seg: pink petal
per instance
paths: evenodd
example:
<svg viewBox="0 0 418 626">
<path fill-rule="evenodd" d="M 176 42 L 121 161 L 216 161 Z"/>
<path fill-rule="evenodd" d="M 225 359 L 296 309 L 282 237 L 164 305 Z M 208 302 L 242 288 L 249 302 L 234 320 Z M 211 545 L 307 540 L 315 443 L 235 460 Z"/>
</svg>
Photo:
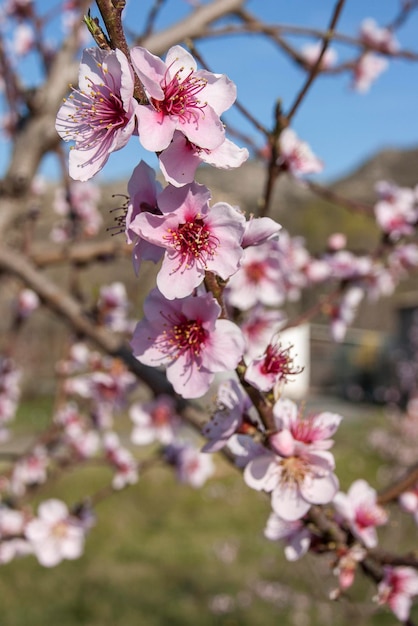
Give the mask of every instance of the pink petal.
<svg viewBox="0 0 418 626">
<path fill-rule="evenodd" d="M 274 511 L 277 515 L 285 520 L 290 521 L 301 519 L 307 512 L 311 506 L 301 495 L 296 485 L 291 485 L 281 484 L 273 490 L 271 503 Z"/>
</svg>

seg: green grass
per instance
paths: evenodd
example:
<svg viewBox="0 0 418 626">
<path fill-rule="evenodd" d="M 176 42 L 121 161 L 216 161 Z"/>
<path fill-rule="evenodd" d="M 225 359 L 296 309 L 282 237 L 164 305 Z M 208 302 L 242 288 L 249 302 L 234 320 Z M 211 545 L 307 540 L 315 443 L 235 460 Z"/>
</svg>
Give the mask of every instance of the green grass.
<svg viewBox="0 0 418 626">
<path fill-rule="evenodd" d="M 171 626 L 205 625 L 244 626 L 279 624 L 286 626 L 348 626 L 355 620 L 357 626 L 387 626 L 398 623 L 392 614 L 384 609 L 378 610 L 369 602 L 375 590 L 361 577 L 347 597 L 336 603 L 328 602 L 328 593 L 335 585 L 329 557 L 307 556 L 292 565 L 284 560 L 281 545 L 264 540 L 263 529 L 270 510 L 268 498 L 247 488 L 238 472 L 220 460 L 217 464 L 219 478 L 209 481 L 201 491 L 177 484 L 168 468 L 158 468 L 141 477 L 137 485 L 102 502 L 97 508 L 97 524 L 89 535 L 84 556 L 75 562 L 65 562 L 51 570 L 41 568 L 32 556 L 0 568 L 1 626 Z M 374 483 L 379 460 L 367 448 L 367 432 L 381 420 L 380 412 L 376 411 L 370 416 L 347 420 L 335 438 L 338 473 L 344 489 L 356 478 L 365 475 Z M 59 496 L 71 504 L 82 494 L 92 493 L 108 481 L 109 473 L 100 468 L 85 468 L 61 478 L 42 497 Z M 22 427 L 38 426 L 46 406 L 42 404 L 30 408 L 30 416 L 20 417 Z M 402 537 L 401 518 L 385 532 L 389 541 Z M 413 526 L 407 524 L 407 532 L 414 532 Z"/>
</svg>

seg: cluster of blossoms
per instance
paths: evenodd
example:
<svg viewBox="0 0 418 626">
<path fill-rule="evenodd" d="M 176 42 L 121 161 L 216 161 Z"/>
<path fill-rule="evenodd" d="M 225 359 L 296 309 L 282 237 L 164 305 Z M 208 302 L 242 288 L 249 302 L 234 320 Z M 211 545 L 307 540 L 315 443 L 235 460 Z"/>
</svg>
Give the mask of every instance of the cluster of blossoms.
<svg viewBox="0 0 418 626">
<path fill-rule="evenodd" d="M 301 55 L 306 64 L 310 67 L 315 66 L 317 62 L 321 52 L 323 45 L 321 42 L 317 42 L 313 43 L 304 45 L 301 51 Z M 325 70 L 330 68 L 334 66 L 337 60 L 337 55 L 336 51 L 332 48 L 328 47 L 325 52 L 321 60 L 320 69 Z"/>
<path fill-rule="evenodd" d="M 375 491 L 362 480 L 353 484 L 347 494 L 340 493 L 331 446 L 342 417 L 329 411 L 304 417 L 295 403 L 282 395 L 288 381 L 303 369 L 294 364 L 292 347 L 282 344 L 280 333 L 286 318 L 277 308 L 299 298 L 303 289 L 333 280 L 344 286 L 329 315 L 334 336 L 341 339 L 365 293 L 375 297 L 392 292 L 402 266 L 413 254 L 381 261 L 348 252 L 345 240 L 335 235 L 323 257 L 312 258 L 300 238 L 293 238 L 271 219 L 246 216 L 239 208 L 220 201 L 212 204 L 210 190 L 193 179 L 200 162 L 226 169 L 240 166 L 248 157 L 248 151 L 228 141 L 221 115 L 231 107 L 236 97 L 235 85 L 225 76 L 198 69 L 194 58 L 179 45 L 169 49 L 164 62 L 140 46 L 132 48 L 129 59 L 119 50 L 86 49 L 83 54 L 77 86 L 59 110 L 55 127 L 63 140 L 76 142 L 70 153 L 70 175 L 82 188 L 104 166 L 112 152 L 123 148 L 134 134 L 145 149 L 157 154 L 165 185 L 158 183 L 155 172 L 141 160 L 130 177 L 123 225 L 137 275 L 144 260 L 159 263 L 155 286 L 144 300 L 143 317 L 135 326 L 131 340 L 132 354 L 144 365 L 163 370 L 175 393 L 189 400 L 205 396 L 220 376 L 228 378 L 218 388 L 216 410 L 202 431 L 207 441 L 201 451 L 186 436 L 172 396 L 134 402 L 128 410 L 133 426 L 130 443 L 136 446 L 152 445 L 164 461 L 175 467 L 179 480 L 199 488 L 214 471 L 210 453 L 226 448 L 241 469 L 248 487 L 270 494 L 272 511 L 264 534 L 271 540 L 284 540 L 286 557 L 293 561 L 315 546 L 316 539 L 308 524 L 312 506 L 332 506 L 336 524 L 347 534 L 347 547 L 336 556 L 335 571 L 339 578 L 339 593 L 351 585 L 357 565 L 377 543 L 376 527 L 385 523 L 388 516 L 377 503 Z M 87 459 L 100 453 L 113 471 L 113 489 L 137 482 L 142 465 L 113 428 L 113 411 L 122 408 L 126 393 L 134 387 L 135 379 L 118 361 L 103 359 L 78 344 L 62 367 L 64 393 L 87 403 L 84 414 L 74 400 L 62 406 L 55 419 L 72 457 Z M 38 519 L 28 523 L 25 533 L 37 555 L 37 537 L 59 534 L 56 526 L 62 524 L 69 544 L 51 549 L 55 557 L 37 556 L 48 565 L 62 558 L 73 558 L 81 552 L 86 528 L 55 502 L 50 514 L 40 510 Z M 297 178 L 322 171 L 322 163 L 289 127 L 279 134 L 277 169 Z M 365 50 L 355 67 L 355 87 L 364 91 L 386 61 L 370 52 L 391 53 L 397 49 L 394 40 L 371 24 L 364 24 L 361 35 Z M 387 206 L 376 207 L 377 220 L 390 240 L 409 234 L 406 228 L 417 224 L 402 190 L 381 189 L 381 204 L 392 204 L 392 219 L 387 217 Z M 120 283 L 102 289 L 95 310 L 98 323 L 118 332 L 130 332 L 126 294 Z M 386 572 L 378 591 L 378 602 L 387 602 L 398 616 L 406 614 L 416 581 L 400 568 L 393 568 Z M 77 201 L 68 199 L 72 219 L 90 221 L 76 211 Z M 319 48 L 304 51 L 306 65 L 318 60 Z M 322 61 L 324 69 L 336 62 L 329 51 Z M 54 531 L 45 523 L 49 515 Z M 143 95 L 137 95 L 139 79 Z"/>
<path fill-rule="evenodd" d="M 14 419 L 20 398 L 21 392 L 20 384 L 21 378 L 21 372 L 10 358 L 0 356 L 0 439 L 4 440 L 8 436 L 7 425 Z"/>
<path fill-rule="evenodd" d="M 93 237 L 98 233 L 102 225 L 103 220 L 98 208 L 98 204 L 100 200 L 100 190 L 98 186 L 88 182 L 83 182 L 75 181 L 70 183 L 68 190 L 58 187 L 55 192 L 54 207 L 55 212 L 62 218 L 61 221 L 54 225 L 51 234 L 51 239 L 56 242 L 60 243 L 73 240 L 82 237 Z"/>
<path fill-rule="evenodd" d="M 378 225 L 382 231 L 391 241 L 397 241 L 402 237 L 411 235 L 415 233 L 415 229 L 418 222 L 418 190 L 409 188 L 401 187 L 386 181 L 381 181 L 376 184 L 376 189 L 379 199 L 374 208 L 376 220 Z"/>
</svg>

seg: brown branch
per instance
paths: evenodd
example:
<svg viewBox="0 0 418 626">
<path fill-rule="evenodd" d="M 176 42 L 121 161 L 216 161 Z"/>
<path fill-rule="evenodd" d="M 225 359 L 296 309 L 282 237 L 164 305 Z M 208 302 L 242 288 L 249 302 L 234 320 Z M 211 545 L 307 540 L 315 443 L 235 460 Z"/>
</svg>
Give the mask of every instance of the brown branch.
<svg viewBox="0 0 418 626">
<path fill-rule="evenodd" d="M 130 51 L 126 39 L 122 23 L 122 12 L 126 4 L 126 0 L 95 0 L 106 28 L 111 47 L 122 51 L 129 60 L 130 58 Z M 146 95 L 145 90 L 135 71 L 134 74 L 134 96 L 139 103 L 146 103 L 148 99 Z"/>
<path fill-rule="evenodd" d="M 362 213 L 372 216 L 374 216 L 374 210 L 372 205 L 359 201 L 350 199 L 342 196 L 330 189 L 312 181 L 307 180 L 303 182 L 310 190 L 320 197 L 328 201 L 348 209 L 351 211 Z"/>
<path fill-rule="evenodd" d="M 86 242 L 76 244 L 66 245 L 54 248 L 45 248 L 44 245 L 32 248 L 30 257 L 33 263 L 39 268 L 66 263 L 80 265 L 84 265 L 98 261 L 108 261 L 120 256 L 130 256 L 132 252 L 132 247 L 125 243 L 122 238 L 113 237 L 102 241 Z"/>
<path fill-rule="evenodd" d="M 380 492 L 378 499 L 378 504 L 384 505 L 397 500 L 402 493 L 415 486 L 418 482 L 418 464 L 409 469 L 404 476 Z"/>
<path fill-rule="evenodd" d="M 164 394 L 176 396 L 164 373 L 156 369 L 141 364 L 133 355 L 130 347 L 115 334 L 103 327 L 99 327 L 88 318 L 79 302 L 69 295 L 26 259 L 12 249 L 6 246 L 0 246 L 0 270 L 13 275 L 21 280 L 38 294 L 46 306 L 66 321 L 74 331 L 80 334 L 88 339 L 104 352 L 115 358 L 119 358 L 155 395 Z M 178 409 L 189 424 L 199 429 L 203 420 L 203 413 L 197 405 L 177 397 Z"/>
<path fill-rule="evenodd" d="M 157 33 L 153 34 L 144 41 L 140 41 L 139 43 L 155 54 L 161 54 L 171 46 L 185 41 L 191 39 L 204 36 L 207 32 L 207 26 L 212 23 L 228 14 L 234 13 L 240 9 L 246 0 L 214 0 L 211 2 L 200 6 L 187 17 L 173 25 Z"/>
</svg>

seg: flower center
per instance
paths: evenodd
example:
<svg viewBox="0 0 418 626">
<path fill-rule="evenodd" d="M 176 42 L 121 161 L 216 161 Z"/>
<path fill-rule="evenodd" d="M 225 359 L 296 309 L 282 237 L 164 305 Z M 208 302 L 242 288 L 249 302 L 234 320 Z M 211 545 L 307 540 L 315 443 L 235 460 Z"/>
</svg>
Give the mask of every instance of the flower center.
<svg viewBox="0 0 418 626">
<path fill-rule="evenodd" d="M 54 524 L 51 530 L 52 531 L 52 535 L 57 539 L 62 539 L 67 536 L 68 532 L 68 523 L 64 520 L 62 520 Z"/>
<path fill-rule="evenodd" d="M 302 483 L 309 472 L 308 464 L 303 458 L 294 456 L 285 458 L 280 461 L 280 465 L 282 466 L 281 483 L 291 487 L 293 485 L 297 486 Z"/>
<path fill-rule="evenodd" d="M 153 424 L 157 427 L 166 425 L 170 423 L 171 412 L 169 408 L 165 406 L 159 406 L 153 409 L 151 416 Z"/>
<path fill-rule="evenodd" d="M 245 272 L 248 280 L 252 283 L 256 284 L 260 282 L 264 278 L 266 273 L 264 263 L 260 261 L 253 261 L 245 266 Z"/>
<path fill-rule="evenodd" d="M 203 347 L 207 337 L 207 333 L 198 320 L 188 320 L 173 326 L 170 334 L 169 341 L 176 346 L 178 355 L 182 355 L 188 353 L 192 356 L 196 357 L 200 356 Z"/>
<path fill-rule="evenodd" d="M 73 88 L 70 98 L 76 108 L 75 114 L 68 116 L 76 127 L 75 131 L 77 135 L 77 148 L 88 150 L 94 145 L 101 144 L 103 150 L 107 150 L 107 145 L 112 139 L 115 130 L 125 127 L 128 122 L 128 118 L 124 109 L 123 103 L 116 89 L 105 83 L 99 84 L 91 83 L 89 92 L 81 91 Z"/>
<path fill-rule="evenodd" d="M 281 348 L 280 344 L 274 346 L 269 344 L 266 350 L 265 359 L 262 368 L 263 374 L 271 374 L 278 375 L 280 380 L 286 380 L 289 375 L 294 375 L 300 373 L 301 370 L 293 367 L 293 360 L 289 355 L 290 347 L 283 349 Z"/>
<path fill-rule="evenodd" d="M 173 271 L 177 271 L 181 266 L 185 266 L 186 269 L 194 266 L 196 262 L 205 270 L 207 262 L 213 259 L 219 240 L 213 236 L 202 218 L 200 218 L 198 214 L 195 218 L 179 225 L 176 229 L 168 229 L 168 233 L 163 237 L 172 247 L 177 253 L 179 262 L 178 267 Z"/>
<path fill-rule="evenodd" d="M 182 80 L 182 75 L 184 68 L 179 69 L 171 80 L 168 79 L 168 68 L 163 80 L 160 84 L 164 92 L 164 100 L 161 101 L 151 98 L 151 102 L 157 111 L 167 115 L 177 117 L 181 123 L 189 123 L 193 121 L 198 125 L 199 118 L 202 110 L 206 107 L 207 103 L 202 103 L 196 96 L 207 86 L 207 80 L 196 77 L 193 70 Z"/>
</svg>

